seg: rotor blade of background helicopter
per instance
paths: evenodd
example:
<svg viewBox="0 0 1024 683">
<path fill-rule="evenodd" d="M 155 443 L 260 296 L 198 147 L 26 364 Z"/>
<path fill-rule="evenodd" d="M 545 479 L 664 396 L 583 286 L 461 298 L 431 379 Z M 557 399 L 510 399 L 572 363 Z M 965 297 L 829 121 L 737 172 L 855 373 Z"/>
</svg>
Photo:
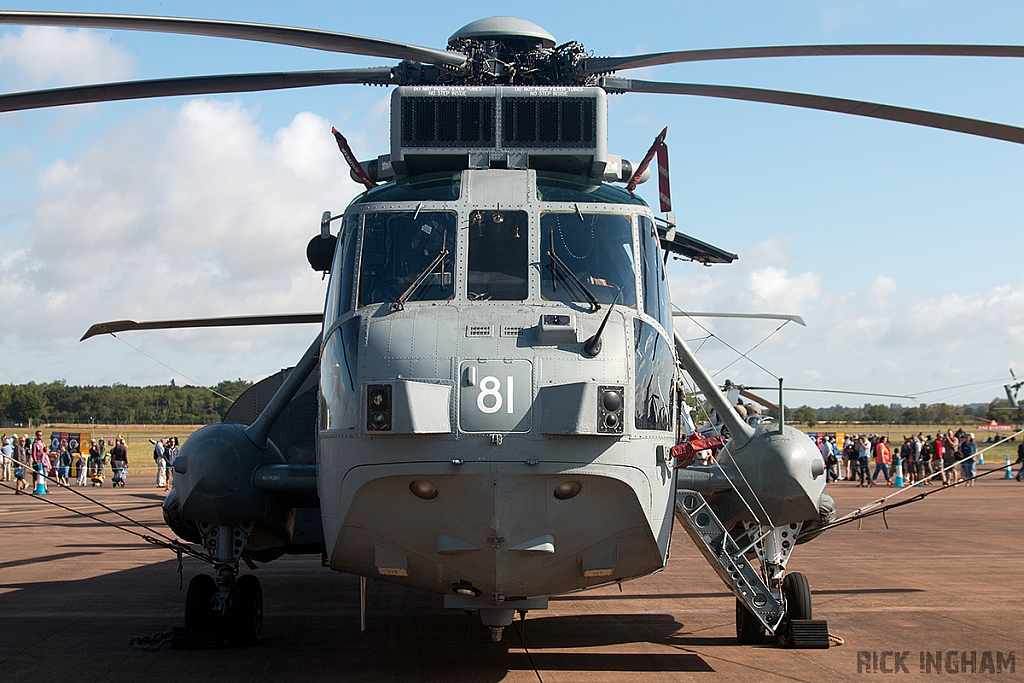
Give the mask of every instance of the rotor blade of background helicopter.
<svg viewBox="0 0 1024 683">
<path fill-rule="evenodd" d="M 138 322 L 131 320 L 110 321 L 92 325 L 79 341 L 100 335 L 125 331 L 171 329 L 184 329 L 218 327 L 276 325 L 285 324 L 322 324 L 323 313 L 306 313 L 299 314 L 258 315 L 160 321 Z"/>
<path fill-rule="evenodd" d="M 772 319 L 793 321 L 803 326 L 807 326 L 801 316 L 789 314 L 749 313 L 702 312 L 687 312 L 678 310 L 672 312 L 672 317 L 690 317 L 688 318 L 703 317 L 735 318 L 750 319 Z"/>
<path fill-rule="evenodd" d="M 739 394 L 744 397 L 754 401 L 772 410 L 778 410 L 778 405 L 742 388 L 739 393 Z"/>
<path fill-rule="evenodd" d="M 622 93 L 627 92 L 688 95 L 767 103 L 826 111 L 901 122 L 920 126 L 959 132 L 989 138 L 1024 144 L 1024 128 L 991 122 L 889 105 L 800 93 L 744 87 L 648 81 L 606 77 L 601 79 L 601 85 L 608 93 Z"/>
<path fill-rule="evenodd" d="M 783 391 L 790 392 L 788 391 L 838 394 L 882 397 L 910 399 L 916 401 L 918 397 L 907 395 L 894 395 L 882 393 L 823 389 L 790 387 L 785 386 Z M 743 389 L 750 390 L 778 391 L 778 387 L 743 386 Z"/>
<path fill-rule="evenodd" d="M 620 70 L 677 63 L 741 59 L 807 56 L 957 56 L 980 57 L 1011 57 L 1024 58 L 1024 46 L 1004 45 L 982 45 L 866 44 L 862 45 L 810 45 L 753 47 L 689 50 L 616 57 L 593 57 L 585 59 L 580 66 L 585 74 L 594 74 Z"/>
<path fill-rule="evenodd" d="M 0 112 L 7 112 L 77 104 L 186 95 L 196 95 L 273 90 L 342 84 L 365 84 L 388 85 L 392 79 L 390 67 L 336 70 L 200 76 L 108 83 L 15 93 L 0 96 Z"/>
<path fill-rule="evenodd" d="M 279 44 L 342 53 L 410 60 L 426 63 L 459 66 L 465 63 L 466 55 L 374 38 L 310 29 L 232 21 L 171 17 L 87 13 L 41 12 L 31 11 L 0 11 L 0 24 L 59 26 L 100 29 L 131 30 L 218 37 Z"/>
</svg>

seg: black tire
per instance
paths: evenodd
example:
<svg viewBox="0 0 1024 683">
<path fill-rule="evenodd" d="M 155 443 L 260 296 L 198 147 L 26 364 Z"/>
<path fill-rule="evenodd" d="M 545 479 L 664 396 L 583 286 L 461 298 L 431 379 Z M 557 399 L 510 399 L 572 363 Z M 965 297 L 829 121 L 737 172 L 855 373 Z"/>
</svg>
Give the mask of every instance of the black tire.
<svg viewBox="0 0 1024 683">
<path fill-rule="evenodd" d="M 786 605 L 786 615 L 780 627 L 778 635 L 780 644 L 788 647 L 792 647 L 792 636 L 791 625 L 793 620 L 809 620 L 813 618 L 811 593 L 807 577 L 799 572 L 785 574 L 782 585 L 782 591 Z"/>
<path fill-rule="evenodd" d="M 742 601 L 736 599 L 736 632 L 738 641 L 742 645 L 760 645 L 764 643 L 765 639 L 765 629 L 763 625 L 754 614 L 749 611 Z"/>
<path fill-rule="evenodd" d="M 225 633 L 230 643 L 236 645 L 253 645 L 259 643 L 261 637 L 263 618 L 263 592 L 259 581 L 253 574 L 245 574 L 236 581 L 229 594 L 225 608 Z"/>
<path fill-rule="evenodd" d="M 213 604 L 217 589 L 216 580 L 211 575 L 201 574 L 193 577 L 190 581 L 186 597 L 185 614 L 185 627 L 206 627 L 212 625 L 215 621 L 215 616 L 213 612 Z"/>
</svg>

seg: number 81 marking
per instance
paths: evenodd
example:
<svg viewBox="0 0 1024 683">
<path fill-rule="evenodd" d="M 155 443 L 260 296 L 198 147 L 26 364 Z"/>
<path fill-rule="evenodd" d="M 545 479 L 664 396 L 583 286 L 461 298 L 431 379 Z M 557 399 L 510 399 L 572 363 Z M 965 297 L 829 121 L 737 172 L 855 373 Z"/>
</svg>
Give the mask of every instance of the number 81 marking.
<svg viewBox="0 0 1024 683">
<path fill-rule="evenodd" d="M 501 383 L 499 379 L 493 376 L 486 376 L 480 382 L 480 393 L 477 398 L 477 407 L 482 413 L 491 414 L 498 412 L 504 404 L 508 414 L 513 414 L 514 410 L 513 398 L 514 394 L 513 376 L 507 376 L 506 393 L 504 399 L 501 393 Z M 488 406 L 485 397 L 493 397 L 493 404 Z"/>
</svg>

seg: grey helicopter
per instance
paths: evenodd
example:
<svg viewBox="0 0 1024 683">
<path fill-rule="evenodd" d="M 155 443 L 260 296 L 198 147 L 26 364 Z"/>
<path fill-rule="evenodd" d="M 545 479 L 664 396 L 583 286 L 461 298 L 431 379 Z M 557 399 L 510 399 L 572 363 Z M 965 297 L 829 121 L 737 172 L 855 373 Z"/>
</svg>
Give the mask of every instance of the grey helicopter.
<svg viewBox="0 0 1024 683">
<path fill-rule="evenodd" d="M 1024 128 L 924 111 L 785 91 L 638 80 L 612 76 L 617 71 L 690 61 L 826 55 L 1024 56 L 1022 47 L 951 45 L 803 45 L 682 51 L 596 58 L 576 40 L 560 44 L 536 23 L 509 17 L 482 18 L 454 32 L 444 50 L 318 30 L 214 20 L 98 14 L 2 11 L 0 23 L 149 31 L 230 38 L 401 60 L 396 66 L 317 71 L 200 76 L 112 83 L 0 95 L 0 112 L 153 97 L 258 91 L 344 84 L 392 86 L 389 153 L 357 161 L 339 132 L 335 139 L 364 189 L 339 216 L 326 212 L 306 251 L 311 267 L 330 275 L 323 313 L 95 324 L 82 338 L 126 330 L 313 323 L 322 328 L 297 364 L 254 385 L 234 403 L 223 422 L 202 427 L 183 444 L 163 510 L 165 522 L 183 540 L 203 546 L 215 573 L 193 576 L 186 595 L 185 626 L 175 631 L 175 646 L 258 642 L 263 622 L 262 587 L 242 566 L 291 554 L 319 554 L 330 569 L 442 594 L 446 607 L 476 611 L 496 641 L 517 614 L 546 608 L 549 597 L 649 575 L 666 567 L 675 519 L 736 598 L 736 634 L 742 644 L 761 644 L 769 633 L 791 647 L 829 647 L 827 622 L 814 619 L 807 577 L 786 567 L 793 551 L 835 517 L 820 453 L 809 437 L 784 422 L 743 418 L 674 328 L 665 265 L 670 255 L 708 265 L 730 263 L 737 255 L 679 232 L 667 201 L 660 215 L 632 192 L 666 148 L 660 136 L 641 163 L 608 152 L 607 99 L 616 93 L 663 93 L 753 101 L 872 117 L 1024 144 Z M 684 376 L 704 395 L 719 425 L 713 438 L 694 441 L 695 427 L 682 403 Z M 696 448 L 718 452 L 707 464 L 694 464 L 689 456 Z"/>
</svg>

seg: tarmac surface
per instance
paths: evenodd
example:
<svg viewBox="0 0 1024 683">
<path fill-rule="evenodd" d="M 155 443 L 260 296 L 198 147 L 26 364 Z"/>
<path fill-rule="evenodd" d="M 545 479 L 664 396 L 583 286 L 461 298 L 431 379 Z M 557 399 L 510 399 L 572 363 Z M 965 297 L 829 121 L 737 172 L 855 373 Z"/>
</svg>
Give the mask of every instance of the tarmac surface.
<svg viewBox="0 0 1024 683">
<path fill-rule="evenodd" d="M 1021 525 L 1024 485 L 992 473 L 971 489 L 962 485 L 887 513 L 888 530 L 880 515 L 836 529 L 796 549 L 788 568 L 809 576 L 815 618 L 828 620 L 830 631 L 846 643 L 826 650 L 786 650 L 769 641 L 763 647 L 739 646 L 735 641 L 734 600 L 678 525 L 667 570 L 647 578 L 551 600 L 549 610 L 532 612 L 497 644 L 476 618 L 441 608 L 441 597 L 369 580 L 366 633 L 359 632 L 359 579 L 321 568 L 319 556 L 286 557 L 257 569 L 266 596 L 262 645 L 215 651 L 136 650 L 128 637 L 163 632 L 183 623 L 183 598 L 174 554 L 128 534 L 0 487 L 0 681 L 305 681 L 588 681 L 844 681 L 868 678 L 934 679 L 936 653 L 945 679 L 1024 681 L 1024 614 L 1019 587 L 1024 560 Z M 164 530 L 158 508 L 165 492 L 134 476 L 126 489 L 94 488 L 78 489 L 137 519 Z M 890 488 L 863 489 L 847 481 L 828 486 L 841 514 L 894 491 Z M 57 490 L 46 498 L 84 511 L 97 509 L 68 491 Z M 200 561 L 185 558 L 183 581 L 206 568 Z"/>
</svg>

